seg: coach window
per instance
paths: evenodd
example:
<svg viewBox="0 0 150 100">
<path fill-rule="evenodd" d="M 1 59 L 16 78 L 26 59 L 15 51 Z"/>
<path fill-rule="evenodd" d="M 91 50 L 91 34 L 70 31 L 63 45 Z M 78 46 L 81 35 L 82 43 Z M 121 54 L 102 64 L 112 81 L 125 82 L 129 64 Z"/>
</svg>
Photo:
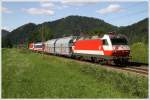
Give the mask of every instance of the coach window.
<svg viewBox="0 0 150 100">
<path fill-rule="evenodd" d="M 106 39 L 103 40 L 103 45 L 108 45 L 108 43 Z"/>
</svg>

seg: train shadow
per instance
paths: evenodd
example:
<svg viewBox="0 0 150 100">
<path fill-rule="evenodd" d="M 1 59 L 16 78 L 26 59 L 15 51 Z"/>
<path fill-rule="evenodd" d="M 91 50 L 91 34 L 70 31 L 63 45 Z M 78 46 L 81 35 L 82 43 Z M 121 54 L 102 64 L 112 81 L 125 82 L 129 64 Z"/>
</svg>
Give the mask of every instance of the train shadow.
<svg viewBox="0 0 150 100">
<path fill-rule="evenodd" d="M 131 62 L 128 64 L 132 67 L 136 66 L 137 67 L 146 66 L 150 65 L 149 64 L 137 62 Z"/>
<path fill-rule="evenodd" d="M 117 65 L 115 64 L 102 64 L 104 65 L 108 65 L 114 67 L 135 67 L 148 66 L 149 64 L 137 62 L 129 62 L 126 64 Z"/>
</svg>

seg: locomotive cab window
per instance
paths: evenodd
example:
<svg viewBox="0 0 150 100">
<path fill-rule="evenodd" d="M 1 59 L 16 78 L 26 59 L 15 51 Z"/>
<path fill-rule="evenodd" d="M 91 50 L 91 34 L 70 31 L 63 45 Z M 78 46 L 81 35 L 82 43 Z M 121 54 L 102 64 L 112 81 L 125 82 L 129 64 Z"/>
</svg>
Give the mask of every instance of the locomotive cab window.
<svg viewBox="0 0 150 100">
<path fill-rule="evenodd" d="M 106 39 L 103 40 L 103 45 L 108 45 L 108 43 Z"/>
<path fill-rule="evenodd" d="M 113 38 L 111 39 L 112 45 L 128 45 L 128 41 L 124 38 Z"/>
</svg>

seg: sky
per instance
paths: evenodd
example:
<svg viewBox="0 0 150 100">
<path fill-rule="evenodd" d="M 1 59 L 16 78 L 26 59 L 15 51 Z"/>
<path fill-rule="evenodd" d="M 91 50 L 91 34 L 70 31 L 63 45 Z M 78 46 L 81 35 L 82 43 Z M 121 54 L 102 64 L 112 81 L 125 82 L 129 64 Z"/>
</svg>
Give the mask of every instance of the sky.
<svg viewBox="0 0 150 100">
<path fill-rule="evenodd" d="M 49 0 L 33 1 L 15 2 L 11 2 L 14 0 L 10 0 L 8 1 L 3 1 L 2 4 L 2 11 L 1 9 L 2 17 L 2 28 L 11 31 L 16 28 L 25 24 L 29 23 L 41 24 L 39 23 L 54 21 L 58 19 L 66 17 L 72 15 L 77 15 L 91 17 L 97 18 L 105 21 L 106 22 L 116 26 L 125 26 L 130 25 L 148 17 L 148 3 L 147 1 L 133 2 L 110 2 L 106 2 L 99 0 Z"/>
</svg>

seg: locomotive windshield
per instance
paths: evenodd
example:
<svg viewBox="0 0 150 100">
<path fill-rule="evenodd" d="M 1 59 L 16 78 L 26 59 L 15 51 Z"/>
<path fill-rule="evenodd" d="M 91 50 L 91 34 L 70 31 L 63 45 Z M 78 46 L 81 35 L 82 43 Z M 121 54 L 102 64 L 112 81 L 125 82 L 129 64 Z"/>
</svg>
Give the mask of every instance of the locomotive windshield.
<svg viewBox="0 0 150 100">
<path fill-rule="evenodd" d="M 35 48 L 42 48 L 42 45 L 35 45 Z"/>
<path fill-rule="evenodd" d="M 128 45 L 128 41 L 124 38 L 111 38 L 112 45 Z"/>
</svg>

